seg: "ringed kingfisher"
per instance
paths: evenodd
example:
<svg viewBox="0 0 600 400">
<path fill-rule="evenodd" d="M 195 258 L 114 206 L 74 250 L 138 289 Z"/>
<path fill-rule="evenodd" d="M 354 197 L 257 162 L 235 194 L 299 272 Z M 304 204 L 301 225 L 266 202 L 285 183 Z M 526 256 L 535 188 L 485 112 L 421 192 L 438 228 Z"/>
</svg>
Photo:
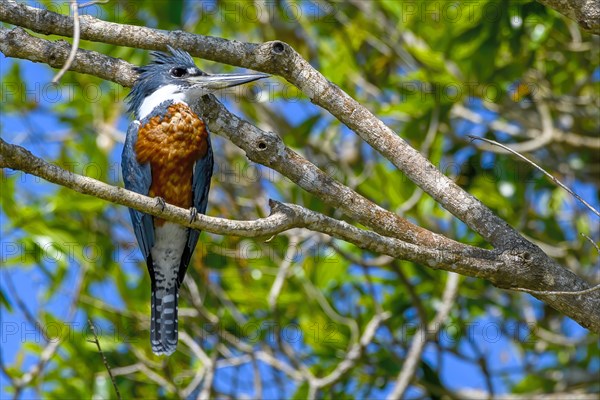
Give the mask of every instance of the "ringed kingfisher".
<svg viewBox="0 0 600 400">
<path fill-rule="evenodd" d="M 129 112 L 134 114 L 135 119 L 129 125 L 122 155 L 122 170 L 125 188 L 143 195 L 155 197 L 160 205 L 166 203 L 189 209 L 193 219 L 197 212 L 205 213 L 213 168 L 213 156 L 210 139 L 206 124 L 191 108 L 200 97 L 210 93 L 267 77 L 267 74 L 221 74 L 209 75 L 198 68 L 188 52 L 168 47 L 170 53 L 153 52 L 153 61 L 148 65 L 135 68 L 139 75 L 126 99 Z M 150 336 L 152 351 L 158 355 L 170 355 L 175 351 L 178 340 L 178 293 L 201 232 L 131 209 L 130 215 L 138 244 L 145 259 L 151 280 L 151 311 Z"/>
</svg>

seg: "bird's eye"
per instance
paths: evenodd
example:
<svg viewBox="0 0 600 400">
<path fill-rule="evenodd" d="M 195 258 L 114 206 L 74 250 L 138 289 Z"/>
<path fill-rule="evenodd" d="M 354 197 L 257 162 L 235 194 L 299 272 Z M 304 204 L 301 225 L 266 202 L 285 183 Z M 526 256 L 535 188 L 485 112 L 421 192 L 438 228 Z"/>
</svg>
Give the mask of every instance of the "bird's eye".
<svg viewBox="0 0 600 400">
<path fill-rule="evenodd" d="M 172 68 L 170 72 L 173 77 L 180 77 L 184 76 L 187 72 L 186 70 L 187 69 L 175 67 L 177 68 Z"/>
</svg>

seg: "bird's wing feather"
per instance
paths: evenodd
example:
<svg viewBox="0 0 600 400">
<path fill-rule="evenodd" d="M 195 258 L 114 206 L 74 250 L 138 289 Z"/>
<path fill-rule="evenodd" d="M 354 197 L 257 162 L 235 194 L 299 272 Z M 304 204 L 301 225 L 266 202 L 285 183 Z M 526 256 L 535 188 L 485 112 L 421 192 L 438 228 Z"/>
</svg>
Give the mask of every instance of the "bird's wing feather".
<svg viewBox="0 0 600 400">
<path fill-rule="evenodd" d="M 207 137 L 207 152 L 205 156 L 197 161 L 194 166 L 194 170 L 192 179 L 193 201 L 193 205 L 199 213 L 205 214 L 208 201 L 208 197 L 213 169 L 213 155 L 211 146 L 210 137 Z M 182 256 L 179 272 L 179 283 L 181 284 L 184 278 L 186 271 L 200 234 L 199 230 L 190 229 L 187 245 Z"/>
<path fill-rule="evenodd" d="M 150 164 L 140 165 L 137 160 L 135 150 L 140 122 L 136 120 L 130 123 L 127 134 L 122 155 L 122 169 L 125 188 L 143 195 L 148 195 L 152 180 Z M 152 216 L 133 209 L 129 209 L 132 222 L 136 238 L 146 261 L 150 255 L 150 251 L 154 243 L 154 229 Z M 148 265 L 152 265 L 151 261 Z"/>
</svg>

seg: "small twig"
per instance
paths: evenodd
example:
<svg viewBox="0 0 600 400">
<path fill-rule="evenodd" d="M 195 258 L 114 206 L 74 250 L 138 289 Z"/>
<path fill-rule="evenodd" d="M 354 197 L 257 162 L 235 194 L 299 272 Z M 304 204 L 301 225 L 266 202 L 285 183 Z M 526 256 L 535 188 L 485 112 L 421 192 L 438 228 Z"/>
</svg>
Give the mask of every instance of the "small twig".
<svg viewBox="0 0 600 400">
<path fill-rule="evenodd" d="M 40 332 L 42 337 L 47 341 L 47 337 L 44 329 L 39 329 L 42 327 L 42 323 L 32 314 L 23 301 L 16 288 L 9 273 L 5 271 L 3 274 L 9 293 L 14 299 L 17 305 L 17 306 L 24 315 L 26 320 L 37 330 Z"/>
<path fill-rule="evenodd" d="M 262 379 L 259 364 L 257 360 L 256 355 L 252 354 L 251 357 L 252 357 L 253 375 L 253 382 L 255 390 L 255 397 L 259 399 L 264 398 L 263 393 Z"/>
<path fill-rule="evenodd" d="M 449 273 L 441 301 L 441 305 L 433 319 L 429 324 L 422 323 L 412 341 L 407 355 L 402 368 L 396 380 L 396 384 L 394 388 L 387 398 L 390 400 L 395 399 L 402 399 L 417 370 L 421 356 L 430 337 L 437 335 L 442 325 L 448 316 L 451 310 L 458 292 L 459 275 L 453 273 Z"/>
<path fill-rule="evenodd" d="M 140 371 L 141 369 L 141 365 L 143 365 L 139 362 L 134 364 L 122 367 L 114 368 L 112 372 L 114 376 L 127 375 L 135 373 Z"/>
<path fill-rule="evenodd" d="M 472 141 L 476 140 L 480 140 L 500 147 L 509 152 L 517 156 L 526 162 L 533 166 L 539 170 L 543 173 L 555 183 L 573 196 L 599 217 L 600 217 L 600 212 L 593 207 L 584 200 L 578 195 L 569 188 L 562 183 L 556 178 L 541 167 L 518 152 L 496 141 L 490 139 L 468 135 L 468 136 Z"/>
<path fill-rule="evenodd" d="M 218 351 L 215 350 L 210 359 L 210 364 L 207 365 L 207 370 L 205 374 L 203 386 L 201 392 L 198 394 L 197 399 L 198 400 L 210 399 L 210 397 L 213 385 L 217 359 L 218 357 Z"/>
<path fill-rule="evenodd" d="M 211 359 L 204 351 L 186 332 L 182 331 L 179 336 L 180 340 L 188 346 L 197 359 L 201 360 L 202 366 L 197 369 L 193 379 L 188 386 L 183 389 L 182 394 L 184 398 L 188 398 L 198 387 L 202 381 L 206 374 L 208 368 L 212 367 L 211 363 L 212 363 Z"/>
<path fill-rule="evenodd" d="M 485 354 L 475 340 L 474 341 L 473 335 L 467 335 L 467 342 L 475 354 L 475 364 L 477 364 L 481 371 L 487 388 L 487 392 L 485 398 L 486 400 L 490 400 L 494 398 L 494 393 L 495 393 L 489 370 L 488 365 Z"/>
<path fill-rule="evenodd" d="M 359 265 L 366 268 L 375 267 L 380 267 L 389 266 L 395 258 L 385 255 L 381 255 L 377 257 L 368 259 L 357 256 L 350 252 L 343 249 L 336 243 L 334 239 L 330 237 L 331 238 L 326 239 L 326 242 L 336 253 L 350 261 L 351 263 Z"/>
<path fill-rule="evenodd" d="M 600 252 L 600 248 L 589 236 L 584 233 L 580 233 L 580 235 L 586 238 L 596 249 L 599 254 Z"/>
<path fill-rule="evenodd" d="M 520 152 L 531 152 L 541 148 L 553 141 L 556 131 L 554 128 L 552 118 L 548 106 L 542 102 L 536 102 L 536 106 L 539 115 L 541 127 L 542 128 L 540 134 L 533 136 L 533 138 L 527 141 L 512 144 L 510 149 Z"/>
<path fill-rule="evenodd" d="M 207 285 L 210 292 L 220 301 L 227 311 L 229 311 L 237 324 L 240 325 L 247 323 L 247 318 L 243 314 L 237 307 L 233 301 L 227 296 L 227 294 L 219 284 L 210 284 L 212 285 Z"/>
<path fill-rule="evenodd" d="M 17 387 L 15 383 L 15 379 L 12 375 L 8 368 L 6 366 L 2 359 L 1 357 L 0 360 L 0 370 L 15 389 L 14 395 L 19 395 L 22 388 Z"/>
<path fill-rule="evenodd" d="M 348 350 L 346 356 L 336 367 L 333 371 L 326 376 L 315 380 L 315 384 L 316 388 L 321 388 L 332 384 L 338 381 L 347 372 L 351 369 L 356 366 L 356 363 L 366 347 L 371 344 L 376 333 L 381 324 L 390 318 L 393 314 L 388 311 L 383 311 L 383 312 L 375 314 L 367 324 L 362 335 Z"/>
<path fill-rule="evenodd" d="M 99 4 L 105 4 L 109 2 L 109 0 L 94 0 L 87 2 L 80 5 L 79 4 L 79 8 L 84 8 L 92 5 Z"/>
<path fill-rule="evenodd" d="M 180 331 L 179 336 L 180 340 L 190 349 L 197 359 L 201 360 L 203 367 L 210 366 L 212 362 L 210 357 L 204 351 L 185 331 Z"/>
<path fill-rule="evenodd" d="M 404 285 L 413 305 L 416 310 L 418 319 L 420 324 L 424 326 L 427 322 L 427 312 L 423 303 L 423 302 L 416 291 L 414 286 L 404 272 L 397 261 L 390 264 L 391 269 L 396 273 L 401 284 Z"/>
<path fill-rule="evenodd" d="M 266 352 L 266 351 L 261 350 L 257 352 L 256 351 L 255 355 L 257 359 L 284 373 L 289 378 L 296 382 L 300 382 L 304 379 L 303 374 L 299 371 L 290 366 L 280 359 Z"/>
<path fill-rule="evenodd" d="M 264 241 L 264 243 L 268 243 L 272 241 L 276 236 L 277 235 L 274 235 L 270 237 Z"/>
<path fill-rule="evenodd" d="M 76 0 L 70 0 L 70 4 L 71 10 L 73 14 L 73 26 L 74 30 L 73 35 L 73 41 L 69 55 L 65 63 L 61 69 L 54 77 L 51 82 L 55 84 L 58 83 L 61 78 L 64 74 L 71 66 L 74 60 L 77 53 L 80 39 L 79 7 Z"/>
<path fill-rule="evenodd" d="M 529 331 L 531 332 L 535 331 L 535 338 L 549 343 L 564 347 L 569 346 L 577 346 L 583 344 L 586 340 L 590 340 L 591 336 L 584 336 L 575 338 L 564 335 L 545 328 L 543 325 L 540 325 L 532 304 L 532 299 L 530 298 L 523 302 L 523 315 Z"/>
<path fill-rule="evenodd" d="M 41 374 L 48 363 L 54 355 L 62 342 L 62 340 L 55 340 L 47 343 L 43 350 L 41 351 L 39 360 L 21 377 L 14 380 L 15 394 L 17 399 L 19 393 L 24 387 L 32 382 Z M 82 268 L 78 276 L 73 297 L 69 306 L 67 320 L 73 320 L 75 314 L 77 309 L 77 304 L 80 298 L 86 271 L 86 269 Z"/>
<path fill-rule="evenodd" d="M 581 295 L 589 293 L 596 291 L 600 289 L 600 284 L 597 285 L 590 288 L 578 291 L 544 291 L 534 290 L 522 288 L 510 288 L 509 290 L 519 291 L 537 295 Z"/>
<path fill-rule="evenodd" d="M 353 318 L 346 317 L 338 313 L 330 303 L 330 301 L 324 296 L 322 292 L 317 289 L 310 280 L 305 277 L 302 277 L 302 282 L 304 289 L 308 295 L 308 298 L 315 300 L 330 319 L 346 326 L 351 330 L 351 341 L 355 343 L 359 341 L 359 328 L 355 319 Z"/>
<path fill-rule="evenodd" d="M 88 340 L 88 342 L 95 343 L 102 358 L 105 367 L 111 380 L 112 384 L 114 388 L 118 399 L 120 400 L 121 396 L 119 390 L 112 372 L 104 353 L 101 348 L 98 337 L 96 333 L 95 328 L 93 324 L 89 318 L 88 323 L 90 327 L 92 333 L 94 337 L 94 340 Z"/>
<path fill-rule="evenodd" d="M 272 285 L 268 298 L 269 310 L 274 311 L 280 294 L 286 279 L 293 264 L 293 261 L 296 250 L 296 245 L 300 242 L 292 242 L 292 239 L 299 240 L 298 235 L 290 235 L 288 247 L 284 256 L 284 258 L 280 264 L 278 273 Z"/>
<path fill-rule="evenodd" d="M 440 106 L 436 103 L 433 109 L 430 121 L 426 135 L 424 140 L 421 145 L 420 152 L 426 156 L 429 156 L 431 146 L 435 139 L 438 132 L 440 119 Z"/>
<path fill-rule="evenodd" d="M 155 372 L 151 369 L 145 364 L 141 362 L 140 367 L 140 372 L 144 374 L 147 378 L 151 380 L 166 390 L 170 392 L 176 392 L 177 388 L 173 384 L 168 381 L 161 375 Z"/>
</svg>

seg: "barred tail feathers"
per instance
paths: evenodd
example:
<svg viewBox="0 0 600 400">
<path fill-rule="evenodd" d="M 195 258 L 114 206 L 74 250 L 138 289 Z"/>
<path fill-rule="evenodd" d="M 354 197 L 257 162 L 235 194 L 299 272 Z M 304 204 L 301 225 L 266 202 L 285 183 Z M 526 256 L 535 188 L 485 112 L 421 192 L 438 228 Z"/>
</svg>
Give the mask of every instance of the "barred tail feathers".
<svg viewBox="0 0 600 400">
<path fill-rule="evenodd" d="M 178 340 L 178 293 L 180 284 L 179 275 L 183 273 L 185 266 L 181 266 L 182 256 L 185 252 L 190 230 L 175 223 L 166 222 L 161 225 L 156 225 L 154 230 L 155 242 L 151 250 L 151 257 L 146 261 L 152 278 L 151 325 L 150 338 L 153 352 L 158 355 L 170 355 L 175 351 Z"/>
<path fill-rule="evenodd" d="M 158 288 L 152 291 L 151 304 L 151 321 L 150 338 L 153 353 L 157 355 L 171 355 L 176 349 L 178 341 L 178 285 L 176 284 L 169 288 Z"/>
</svg>

